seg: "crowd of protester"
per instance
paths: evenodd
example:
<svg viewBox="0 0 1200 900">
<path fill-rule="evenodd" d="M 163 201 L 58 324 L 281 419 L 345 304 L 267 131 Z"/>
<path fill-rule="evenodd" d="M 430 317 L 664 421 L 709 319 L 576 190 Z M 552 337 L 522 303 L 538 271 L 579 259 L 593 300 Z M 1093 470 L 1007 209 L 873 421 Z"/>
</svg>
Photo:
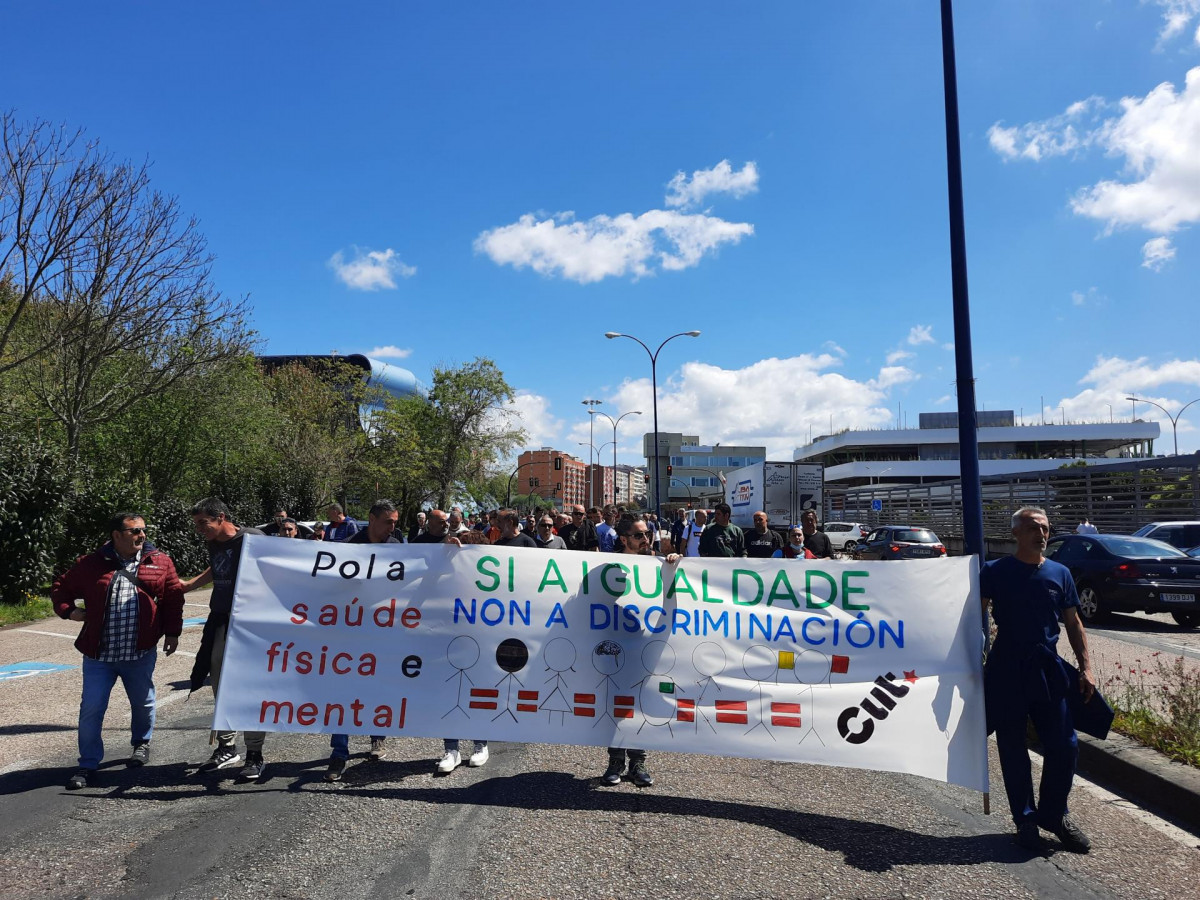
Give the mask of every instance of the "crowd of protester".
<svg viewBox="0 0 1200 900">
<path fill-rule="evenodd" d="M 710 512 L 678 510 L 670 525 L 660 528 L 656 516 L 614 506 L 536 509 L 524 517 L 511 507 L 466 515 L 461 507 L 423 510 L 406 530 L 401 528 L 398 508 L 388 499 L 376 500 L 363 524 L 354 520 L 336 503 L 325 508 L 326 521 L 301 523 L 282 508 L 263 528 L 238 526 L 223 501 L 209 497 L 191 509 L 195 531 L 206 543 L 210 564 L 204 572 L 181 581 L 169 556 L 149 542 L 144 518 L 135 512 L 119 512 L 110 521 L 110 540 L 55 580 L 50 598 L 59 617 L 85 623 L 75 644 L 83 655 L 83 686 L 79 720 L 79 766 L 66 785 L 71 790 L 91 785 L 103 758 L 102 725 L 112 689 L 120 678 L 132 706 L 130 767 L 148 764 L 155 717 L 154 668 L 159 640 L 167 657 L 178 648 L 185 593 L 212 584 L 209 608 L 191 677 L 192 691 L 210 681 L 215 696 L 222 688 L 222 667 L 243 539 L 247 534 L 332 542 L 488 544 L 506 547 L 663 556 L 672 565 L 686 556 L 809 559 L 832 558 L 833 549 L 811 509 L 784 536 L 770 528 L 766 512 L 756 512 L 750 530 L 731 524 L 731 506 L 720 502 Z M 1067 815 L 1066 804 L 1078 749 L 1062 692 L 1033 696 L 999 690 L 1000 677 L 986 679 L 989 720 L 997 723 L 1001 763 L 1020 845 L 1040 849 L 1039 826 L 1059 836 L 1067 848 L 1085 853 L 1091 842 Z M 1025 507 L 1012 517 L 1019 553 L 985 565 L 981 578 L 984 603 L 1004 601 L 995 611 L 1000 634 L 987 675 L 1029 665 L 1028 643 L 1043 649 L 1036 665 L 1053 667 L 1059 622 L 1065 624 L 1079 663 L 1079 688 L 1088 699 L 1095 690 L 1074 587 L 1067 569 L 1043 556 L 1050 527 L 1044 511 Z M 238 751 L 236 731 L 217 731 L 214 751 L 200 771 L 213 772 L 242 765 L 237 778 L 245 782 L 263 779 L 265 732 L 245 732 L 245 757 Z M 610 747 L 601 783 L 615 786 L 625 778 L 641 788 L 654 784 L 643 749 Z M 1032 717 L 1047 749 L 1040 801 L 1034 797 L 1024 740 L 1026 716 Z M 333 734 L 325 779 L 340 781 L 349 757 L 349 735 Z M 458 738 L 446 738 L 436 772 L 447 775 L 463 763 Z M 476 738 L 467 766 L 483 766 L 489 759 L 488 741 Z M 369 756 L 378 760 L 387 753 L 385 736 L 370 736 Z"/>
</svg>

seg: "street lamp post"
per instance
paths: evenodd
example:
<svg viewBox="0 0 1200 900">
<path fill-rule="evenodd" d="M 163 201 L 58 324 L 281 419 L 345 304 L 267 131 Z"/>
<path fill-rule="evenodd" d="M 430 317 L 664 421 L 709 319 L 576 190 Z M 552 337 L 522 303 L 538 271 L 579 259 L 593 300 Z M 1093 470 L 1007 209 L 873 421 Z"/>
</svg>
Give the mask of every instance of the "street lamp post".
<svg viewBox="0 0 1200 900">
<path fill-rule="evenodd" d="M 1200 398 L 1197 398 L 1184 405 L 1173 418 L 1169 411 L 1159 403 L 1145 398 L 1138 398 L 1127 395 L 1126 399 L 1136 402 L 1143 402 L 1148 403 L 1162 410 L 1172 424 L 1174 443 L 1174 455 L 1179 456 L 1177 433 L 1177 424 L 1183 413 L 1188 407 L 1195 403 L 1200 402 Z"/>
<path fill-rule="evenodd" d="M 612 441 L 607 441 L 597 447 L 589 444 L 595 454 L 596 464 L 599 464 L 600 455 L 602 450 L 610 444 L 616 444 Z M 588 473 L 589 489 L 589 498 L 591 495 L 595 472 L 595 465 L 589 465 Z M 584 442 L 576 442 L 580 446 L 585 446 Z M 603 490 L 602 486 L 602 504 L 604 503 Z M 595 504 L 589 503 L 589 508 Z M 603 468 L 601 464 L 600 468 Z"/>
<path fill-rule="evenodd" d="M 604 416 L 613 425 L 613 470 L 614 490 L 613 503 L 616 504 L 616 490 L 615 486 L 616 482 L 617 452 L 617 427 L 620 421 L 625 417 L 631 415 L 641 415 L 642 411 L 629 411 L 622 414 L 614 421 L 612 417 L 603 412 L 593 410 L 589 410 L 589 414 L 593 416 L 598 415 Z"/>
<path fill-rule="evenodd" d="M 655 514 L 658 521 L 662 520 L 660 498 L 661 494 L 659 464 L 659 455 L 660 451 L 657 406 L 657 392 L 656 365 L 658 355 L 666 344 L 675 338 L 683 336 L 698 337 L 701 333 L 699 329 L 675 334 L 663 340 L 653 352 L 649 348 L 645 343 L 635 336 L 616 332 L 606 332 L 604 336 L 609 339 L 623 337 L 636 341 L 647 353 L 651 360 L 654 441 L 655 497 Z"/>
<path fill-rule="evenodd" d="M 594 442 L 594 418 L 591 414 L 595 405 L 600 405 L 603 401 L 592 399 L 586 399 L 580 402 L 589 407 L 589 448 Z M 592 484 L 590 476 L 593 464 L 592 450 L 590 448 L 589 453 L 589 474 L 588 497 L 588 507 L 593 506 Z"/>
</svg>

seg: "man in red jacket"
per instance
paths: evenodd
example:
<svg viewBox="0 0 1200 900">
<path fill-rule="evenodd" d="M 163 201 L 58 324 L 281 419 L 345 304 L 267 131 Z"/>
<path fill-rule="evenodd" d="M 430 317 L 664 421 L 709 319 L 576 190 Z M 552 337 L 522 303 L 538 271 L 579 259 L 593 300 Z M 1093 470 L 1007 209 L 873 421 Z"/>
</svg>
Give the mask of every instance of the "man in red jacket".
<svg viewBox="0 0 1200 900">
<path fill-rule="evenodd" d="M 83 653 L 83 687 L 79 718 L 79 770 L 68 780 L 67 789 L 75 790 L 87 787 L 104 755 L 102 725 L 113 685 L 120 678 L 131 703 L 133 752 L 127 764 L 140 767 L 149 761 L 155 714 L 155 690 L 153 678 L 158 640 L 164 637 L 164 653 L 169 656 L 176 650 L 182 627 L 183 591 L 172 560 L 147 541 L 144 519 L 135 513 L 119 513 L 110 520 L 111 540 L 95 552 L 79 558 L 73 567 L 55 581 L 50 595 L 55 611 L 61 618 L 85 623 L 74 645 Z"/>
</svg>

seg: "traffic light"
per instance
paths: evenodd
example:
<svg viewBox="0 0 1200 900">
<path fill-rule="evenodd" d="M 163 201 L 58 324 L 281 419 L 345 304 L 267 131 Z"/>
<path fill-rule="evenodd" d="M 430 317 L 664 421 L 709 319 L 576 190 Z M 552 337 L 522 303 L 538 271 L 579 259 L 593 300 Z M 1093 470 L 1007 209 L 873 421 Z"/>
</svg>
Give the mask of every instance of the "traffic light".
<svg viewBox="0 0 1200 900">
<path fill-rule="evenodd" d="M 672 470 L 673 468 L 671 464 L 668 464 L 666 468 L 666 472 L 669 478 L 672 474 Z"/>
</svg>

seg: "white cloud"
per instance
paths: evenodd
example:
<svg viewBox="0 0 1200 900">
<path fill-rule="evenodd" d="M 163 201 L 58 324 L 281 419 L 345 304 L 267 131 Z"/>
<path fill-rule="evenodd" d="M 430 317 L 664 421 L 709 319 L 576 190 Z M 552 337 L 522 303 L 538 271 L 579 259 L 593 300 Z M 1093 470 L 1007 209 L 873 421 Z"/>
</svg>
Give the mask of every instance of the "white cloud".
<svg viewBox="0 0 1200 900">
<path fill-rule="evenodd" d="M 1093 367 L 1078 382 L 1088 386 L 1075 395 L 1062 398 L 1056 406 L 1046 406 L 1045 415 L 1047 420 L 1060 421 L 1064 411 L 1068 421 L 1108 421 L 1110 417 L 1127 419 L 1134 408 L 1127 397 L 1136 396 L 1158 403 L 1175 414 L 1190 400 L 1195 397 L 1200 384 L 1200 359 L 1183 360 L 1175 359 L 1152 365 L 1145 356 L 1129 360 L 1119 357 L 1098 357 Z M 1162 411 L 1147 403 L 1137 403 L 1136 412 L 1139 419 L 1159 422 L 1163 431 L 1155 448 L 1159 452 L 1170 452 L 1175 448 L 1171 436 L 1171 424 Z M 1195 425 L 1184 418 L 1179 421 L 1178 430 L 1181 440 L 1181 452 L 1189 452 L 1187 438 L 1192 437 L 1192 450 L 1196 449 L 1194 436 L 1200 433 Z M 1182 400 L 1162 393 L 1163 387 L 1173 387 Z M 1196 413 L 1200 404 L 1195 404 L 1185 415 Z"/>
<path fill-rule="evenodd" d="M 616 216 L 598 215 L 586 221 L 576 221 L 570 212 L 539 220 L 532 214 L 524 214 L 517 222 L 482 232 L 474 243 L 476 252 L 483 253 L 499 265 L 511 265 L 518 269 L 529 267 L 540 274 L 561 277 L 581 283 L 592 283 L 611 276 L 633 275 L 636 279 L 653 273 L 655 266 L 672 272 L 696 266 L 704 256 L 725 243 L 736 243 L 755 232 L 750 223 L 734 223 L 704 214 L 686 214 L 675 211 L 653 209 L 637 216 L 627 212 Z"/>
<path fill-rule="evenodd" d="M 384 251 L 363 251 L 355 246 L 353 258 L 347 261 L 342 251 L 336 251 L 327 263 L 340 280 L 351 289 L 370 291 L 396 288 L 396 278 L 408 278 L 414 275 L 418 269 L 406 264 L 397 257 L 395 251 L 390 248 Z"/>
<path fill-rule="evenodd" d="M 1088 146 L 1096 139 L 1094 128 L 1085 127 L 1085 123 L 1094 123 L 1106 104 L 1102 98 L 1094 96 L 1071 104 L 1064 113 L 1042 121 L 1032 122 L 1019 126 L 1004 127 L 998 121 L 989 128 L 988 137 L 991 148 L 1006 160 L 1023 159 L 1038 161 L 1048 157 L 1067 155 Z"/>
<path fill-rule="evenodd" d="M 1170 39 L 1183 32 L 1193 18 L 1200 14 L 1200 0 L 1155 0 L 1156 4 L 1163 9 L 1163 25 L 1158 38 L 1160 46 Z M 1200 29 L 1195 40 L 1200 44 Z"/>
<path fill-rule="evenodd" d="M 404 359 L 410 356 L 413 351 L 407 348 L 400 348 L 394 345 L 377 346 L 366 352 L 366 356 L 373 358 L 387 358 Z"/>
<path fill-rule="evenodd" d="M 525 448 L 536 448 L 555 444 L 561 434 L 563 421 L 550 412 L 550 401 L 544 396 L 525 390 L 517 390 L 508 411 L 519 421 L 520 426 L 526 431 Z"/>
<path fill-rule="evenodd" d="M 1071 293 L 1072 303 L 1075 306 L 1085 306 L 1086 298 L 1084 294 L 1078 291 L 1074 291 Z"/>
<path fill-rule="evenodd" d="M 660 430 L 698 434 L 705 443 L 766 445 L 769 459 L 791 459 L 794 448 L 808 443 L 810 428 L 813 436 L 829 433 L 831 422 L 834 430 L 887 426 L 895 417 L 888 401 L 887 387 L 916 379 L 916 375 L 903 367 L 885 367 L 876 378 L 861 382 L 831 370 L 843 362 L 831 352 L 761 360 L 739 369 L 727 369 L 701 362 L 688 362 L 664 381 L 660 370 L 659 395 Z M 625 380 L 606 401 L 606 408 L 651 410 L 651 386 L 649 378 Z M 641 455 L 640 437 L 651 428 L 648 414 L 621 422 L 621 452 Z M 790 396 L 787 404 L 779 403 L 776 393 L 760 390 L 762 384 L 801 384 L 805 388 Z M 587 422 L 575 430 L 576 440 L 587 441 Z"/>
<path fill-rule="evenodd" d="M 726 158 L 710 169 L 695 170 L 689 178 L 683 171 L 678 171 L 668 184 L 664 202 L 668 207 L 685 208 L 699 206 L 707 195 L 717 193 L 728 193 L 737 199 L 758 190 L 758 171 L 755 162 L 748 162 L 738 171 L 734 171 Z"/>
<path fill-rule="evenodd" d="M 955 344 L 952 342 L 948 342 L 941 345 L 943 350 L 949 351 L 953 351 L 955 348 Z"/>
<path fill-rule="evenodd" d="M 822 345 L 823 349 L 829 350 L 843 357 L 847 356 L 847 351 L 835 342 L 831 340 L 827 340 Z"/>
<path fill-rule="evenodd" d="M 1169 237 L 1161 236 L 1147 241 L 1143 246 L 1143 259 L 1142 266 L 1156 272 L 1160 270 L 1167 262 L 1175 257 L 1176 251 Z"/>
<path fill-rule="evenodd" d="M 926 343 L 935 343 L 934 339 L 931 333 L 933 326 L 921 325 L 916 325 L 911 328 L 907 338 L 907 343 L 912 346 L 915 346 Z"/>
<path fill-rule="evenodd" d="M 933 406 L 941 406 L 946 404 L 950 402 L 954 399 L 953 395 L 947 394 L 940 397 L 933 401 Z"/>
<path fill-rule="evenodd" d="M 903 360 L 912 358 L 916 355 L 912 352 L 901 350 L 896 350 L 887 354 L 886 361 L 888 365 L 892 365 Z"/>
<path fill-rule="evenodd" d="M 1163 237 L 1200 220 L 1200 66 L 1187 71 L 1182 92 L 1166 81 L 1142 97 L 1123 97 L 1117 111 L 1095 96 L 1072 106 L 1061 116 L 1015 128 L 1003 128 L 997 123 L 988 134 L 993 147 L 1002 157 L 1037 160 L 1092 146 L 1101 147 L 1109 157 L 1123 160 L 1122 174 L 1081 188 L 1070 201 L 1075 214 L 1103 222 L 1106 235 L 1118 228 L 1136 226 Z M 1200 0 L 1166 4 L 1164 33 L 1183 26 L 1193 16 L 1200 14 Z M 1144 246 L 1144 266 L 1157 270 L 1174 252 L 1166 241 Z M 1088 114 L 1096 120 L 1085 131 L 1077 131 L 1074 124 Z M 1184 24 L 1174 25 L 1182 15 Z"/>
</svg>

